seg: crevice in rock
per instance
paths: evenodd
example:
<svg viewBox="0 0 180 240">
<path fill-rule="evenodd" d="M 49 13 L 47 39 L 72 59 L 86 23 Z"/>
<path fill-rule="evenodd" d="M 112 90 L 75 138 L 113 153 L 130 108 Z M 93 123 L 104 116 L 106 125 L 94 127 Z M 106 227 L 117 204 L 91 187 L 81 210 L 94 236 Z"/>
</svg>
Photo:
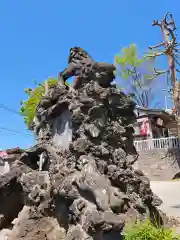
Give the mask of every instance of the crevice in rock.
<svg viewBox="0 0 180 240">
<path fill-rule="evenodd" d="M 8 229 L 12 228 L 12 222 L 18 215 L 21 210 L 22 210 L 24 203 L 23 204 L 22 188 L 21 184 L 17 182 L 17 179 L 14 179 L 8 183 L 9 184 L 0 189 L 0 199 L 1 197 L 0 206 L 0 217 L 1 215 L 0 224 L 0 229 L 4 228 L 8 228 Z"/>
</svg>

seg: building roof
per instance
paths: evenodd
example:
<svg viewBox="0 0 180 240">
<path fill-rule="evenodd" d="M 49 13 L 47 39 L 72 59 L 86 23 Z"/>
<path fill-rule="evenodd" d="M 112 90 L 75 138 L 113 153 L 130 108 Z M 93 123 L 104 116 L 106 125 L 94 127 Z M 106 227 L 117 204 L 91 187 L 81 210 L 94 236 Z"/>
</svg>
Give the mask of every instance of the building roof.
<svg viewBox="0 0 180 240">
<path fill-rule="evenodd" d="M 135 108 L 138 110 L 140 110 L 140 111 L 145 113 L 146 116 L 158 117 L 165 121 L 169 121 L 167 122 L 175 120 L 174 114 L 173 116 L 171 112 L 166 110 L 166 111 L 162 109 L 155 109 L 145 108 L 137 105 Z M 139 116 L 136 118 L 141 118 L 145 116 L 143 115 Z"/>
</svg>

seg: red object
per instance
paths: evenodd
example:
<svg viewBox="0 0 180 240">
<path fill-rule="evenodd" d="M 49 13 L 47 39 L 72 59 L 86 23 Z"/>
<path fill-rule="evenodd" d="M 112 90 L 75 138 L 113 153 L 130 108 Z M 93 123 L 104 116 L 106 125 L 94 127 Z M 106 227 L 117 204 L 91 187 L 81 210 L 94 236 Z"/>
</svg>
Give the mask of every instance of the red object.
<svg viewBox="0 0 180 240">
<path fill-rule="evenodd" d="M 8 156 L 7 152 L 5 151 L 0 151 L 0 157 L 3 158 Z"/>
<path fill-rule="evenodd" d="M 142 122 L 141 129 L 140 130 L 140 134 L 143 135 L 148 135 L 148 120 L 144 120 L 146 121 Z"/>
</svg>

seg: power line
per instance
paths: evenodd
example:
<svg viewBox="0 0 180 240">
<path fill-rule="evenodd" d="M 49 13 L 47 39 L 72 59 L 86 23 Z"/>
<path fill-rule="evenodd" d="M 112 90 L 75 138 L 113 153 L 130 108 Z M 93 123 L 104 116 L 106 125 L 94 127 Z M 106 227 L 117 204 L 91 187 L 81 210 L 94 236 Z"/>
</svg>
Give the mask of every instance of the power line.
<svg viewBox="0 0 180 240">
<path fill-rule="evenodd" d="M 26 133 L 22 133 L 22 132 L 11 129 L 1 126 L 0 125 L 0 129 L 8 131 L 14 133 L 10 135 L 18 135 L 16 134 L 27 136 L 33 136 L 30 134 Z M 3 104 L 0 104 L 0 108 L 4 109 L 5 110 L 13 113 L 17 115 L 22 116 L 20 113 L 21 112 L 19 112 L 14 109 L 10 108 L 7 106 Z M 1 132 L 0 134 L 1 136 Z"/>
<path fill-rule="evenodd" d="M 17 135 L 17 134 L 25 136 L 33 136 L 30 134 L 26 133 L 22 133 L 22 132 L 11 129 L 1 126 L 0 125 L 0 129 L 8 131 L 14 133 L 10 135 Z M 20 112 L 19 112 L 14 109 L 10 108 L 7 106 L 3 104 L 0 104 L 0 108 L 1 108 L 7 111 L 11 112 L 20 116 L 22 116 Z M 1 132 L 0 134 L 1 136 Z"/>
<path fill-rule="evenodd" d="M 14 130 L 4 127 L 0 126 L 0 129 L 8 131 L 13 133 L 22 135 L 27 136 L 33 136 L 31 134 L 19 132 L 19 131 Z"/>
<path fill-rule="evenodd" d="M 28 136 L 24 135 L 19 135 L 15 133 L 0 133 L 0 137 L 8 137 L 17 136 L 15 137 L 19 136 L 18 137 L 28 138 Z"/>
<path fill-rule="evenodd" d="M 14 109 L 10 108 L 7 106 L 3 104 L 0 104 L 0 108 L 1 108 L 8 111 L 21 116 L 20 112 L 19 112 Z"/>
<path fill-rule="evenodd" d="M 0 136 L 13 136 L 18 134 L 15 133 L 10 133 L 4 132 L 0 132 Z"/>
</svg>

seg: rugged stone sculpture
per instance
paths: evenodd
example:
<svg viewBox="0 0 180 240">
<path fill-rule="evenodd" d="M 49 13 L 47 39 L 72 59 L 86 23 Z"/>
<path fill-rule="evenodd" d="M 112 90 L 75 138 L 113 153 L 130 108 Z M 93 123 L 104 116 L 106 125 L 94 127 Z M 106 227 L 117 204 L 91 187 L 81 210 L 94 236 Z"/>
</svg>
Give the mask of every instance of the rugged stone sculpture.
<svg viewBox="0 0 180 240">
<path fill-rule="evenodd" d="M 83 54 L 80 48 L 74 48 L 70 50 L 69 64 L 76 62 L 74 68 L 69 67 L 62 74 L 64 81 L 73 74 L 81 77 L 81 87 L 72 92 L 67 89 L 64 85 L 59 83 L 48 92 L 47 96 L 43 97 L 37 109 L 36 117 L 40 126 L 36 133 L 38 137 L 37 144 L 23 153 L 20 159 L 14 163 L 13 169 L 19 169 L 0 179 L 0 184 L 2 192 L 2 200 L 7 198 L 5 192 L 16 184 L 20 193 L 19 215 L 17 219 L 13 221 L 13 229 L 1 232 L 2 236 L 7 235 L 9 240 L 22 239 L 27 240 L 31 239 L 46 240 L 58 239 L 75 240 L 94 240 L 119 239 L 126 221 L 147 216 L 155 216 L 152 212 L 158 213 L 156 207 L 162 202 L 151 192 L 149 180 L 140 171 L 133 169 L 132 165 L 137 159 L 138 155 L 133 144 L 133 129 L 131 124 L 134 120 L 134 105 L 124 93 L 110 84 L 114 78 L 114 67 L 108 63 L 103 67 L 98 63 L 94 63 L 87 53 Z M 15 216 L 0 212 L 8 221 L 12 221 Z M 89 59 L 90 64 L 83 63 L 84 59 Z M 38 171 L 40 161 L 42 171 Z M 78 65 L 78 60 L 83 64 Z M 84 72 L 89 73 L 84 76 Z"/>
<path fill-rule="evenodd" d="M 82 81 L 88 80 L 90 79 L 94 79 L 95 76 L 99 78 L 99 80 L 102 80 L 101 84 L 105 86 L 109 86 L 106 84 L 110 84 L 111 80 L 112 82 L 114 78 L 113 72 L 115 69 L 114 65 L 104 62 L 98 62 L 98 63 L 93 60 L 85 50 L 79 47 L 74 47 L 70 49 L 70 52 L 68 60 L 68 67 L 63 71 L 59 73 L 59 80 L 63 85 L 67 79 L 73 76 L 77 76 L 76 77 L 73 82 L 72 85 L 73 88 L 78 89 L 81 85 Z M 106 75 L 107 77 L 108 78 L 103 77 L 102 79 L 101 75 Z"/>
</svg>

